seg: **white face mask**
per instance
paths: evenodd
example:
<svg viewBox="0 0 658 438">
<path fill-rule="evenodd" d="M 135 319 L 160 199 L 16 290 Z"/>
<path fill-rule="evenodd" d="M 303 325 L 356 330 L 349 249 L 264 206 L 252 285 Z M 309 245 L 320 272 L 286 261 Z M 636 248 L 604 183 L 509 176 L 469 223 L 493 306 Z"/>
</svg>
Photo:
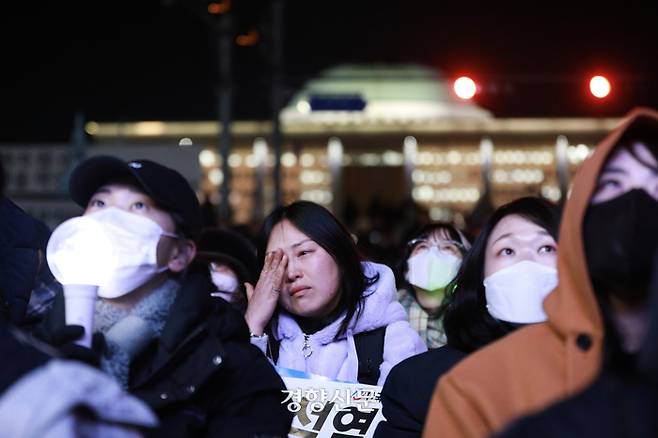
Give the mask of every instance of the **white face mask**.
<svg viewBox="0 0 658 438">
<path fill-rule="evenodd" d="M 238 280 L 232 275 L 222 272 L 216 272 L 211 270 L 210 274 L 212 282 L 216 287 L 218 292 L 233 293 L 238 287 Z"/>
<path fill-rule="evenodd" d="M 148 218 L 127 212 L 114 207 L 109 207 L 88 215 L 68 220 L 55 229 L 51 236 L 47 250 L 47 259 L 54 276 L 63 284 L 90 284 L 99 286 L 98 295 L 103 298 L 118 298 L 140 287 L 159 273 L 169 268 L 157 266 L 157 247 L 161 235 L 179 238 L 174 234 L 165 232 L 156 222 Z M 89 269 L 89 273 L 80 272 Z"/>
<path fill-rule="evenodd" d="M 556 269 L 542 264 L 530 261 L 522 261 L 498 271 L 484 279 L 485 292 L 488 312 L 496 319 L 516 323 L 535 323 L 545 321 L 547 318 L 542 305 L 545 298 L 558 284 L 558 277 Z"/>
<path fill-rule="evenodd" d="M 408 282 L 413 285 L 428 291 L 435 291 L 444 288 L 456 275 L 463 260 L 453 255 L 441 252 L 435 247 L 430 247 L 428 251 L 423 251 L 413 256 L 408 259 L 408 270 L 406 276 Z"/>
</svg>

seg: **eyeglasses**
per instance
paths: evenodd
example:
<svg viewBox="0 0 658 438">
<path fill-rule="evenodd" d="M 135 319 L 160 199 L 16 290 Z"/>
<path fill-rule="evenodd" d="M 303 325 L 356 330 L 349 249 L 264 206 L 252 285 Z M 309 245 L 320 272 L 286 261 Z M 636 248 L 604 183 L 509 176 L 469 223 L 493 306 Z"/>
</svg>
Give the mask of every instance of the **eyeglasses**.
<svg viewBox="0 0 658 438">
<path fill-rule="evenodd" d="M 428 250 L 432 247 L 436 247 L 442 253 L 460 256 L 463 254 L 465 248 L 463 244 L 452 240 L 446 240 L 432 241 L 421 238 L 415 239 L 408 242 L 408 246 L 414 251 L 421 251 Z"/>
</svg>

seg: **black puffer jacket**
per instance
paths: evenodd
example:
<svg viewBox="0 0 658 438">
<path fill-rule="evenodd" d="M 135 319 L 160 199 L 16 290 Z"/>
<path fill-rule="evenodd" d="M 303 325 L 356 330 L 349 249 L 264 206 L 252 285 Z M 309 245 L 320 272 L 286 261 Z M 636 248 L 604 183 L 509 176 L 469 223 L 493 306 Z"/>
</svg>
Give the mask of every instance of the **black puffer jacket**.
<svg viewBox="0 0 658 438">
<path fill-rule="evenodd" d="M 406 359 L 392 368 L 381 392 L 382 412 L 386 420 L 379 423 L 374 435 L 375 438 L 420 438 L 434 389 L 439 378 L 467 354 L 446 345 Z"/>
<path fill-rule="evenodd" d="M 4 358 L 3 364 L 0 368 L 0 395 L 27 373 L 43 365 L 52 357 L 15 337 L 16 329 L 12 327 L 5 321 L 0 318 L 0 357 Z"/>
<path fill-rule="evenodd" d="M 526 437 L 541 438 L 561 437 L 568 438 L 637 438 L 656 437 L 658 433 L 658 386 L 642 379 L 633 379 L 605 373 L 583 392 L 571 398 L 556 404 L 538 414 L 523 418 L 515 422 L 505 431 L 494 437 L 499 438 L 522 438 Z"/>
<path fill-rule="evenodd" d="M 262 353 L 249 342 L 248 328 L 242 316 L 223 300 L 210 297 L 210 280 L 201 272 L 191 272 L 181 279 L 182 284 L 160 338 L 154 341 L 131 363 L 129 389 L 131 393 L 145 401 L 157 413 L 162 426 L 151 434 L 155 437 L 256 437 L 287 436 L 293 416 L 282 404 L 285 395 L 282 391 L 286 386 Z M 63 322 L 63 298 L 60 294 L 56 299 L 48 322 L 51 330 Z"/>
<path fill-rule="evenodd" d="M 39 275 L 51 275 L 45 263 L 45 247 L 51 232 L 45 224 L 29 215 L 9 199 L 0 195 L 0 317 L 19 325 L 24 321 L 31 291 L 35 284 Z"/>
</svg>

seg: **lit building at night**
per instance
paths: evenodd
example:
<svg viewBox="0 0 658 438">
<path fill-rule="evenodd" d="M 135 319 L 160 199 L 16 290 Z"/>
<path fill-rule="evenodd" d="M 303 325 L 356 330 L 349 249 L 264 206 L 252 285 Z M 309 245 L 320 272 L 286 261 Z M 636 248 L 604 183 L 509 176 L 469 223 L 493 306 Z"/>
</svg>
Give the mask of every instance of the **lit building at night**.
<svg viewBox="0 0 658 438">
<path fill-rule="evenodd" d="M 385 205 L 400 205 L 410 198 L 427 210 L 432 219 L 465 222 L 474 207 L 485 200 L 494 207 L 523 195 L 538 195 L 557 202 L 562 198 L 577 167 L 590 153 L 593 146 L 620 122 L 615 118 L 497 118 L 471 101 L 462 100 L 455 96 L 450 82 L 436 71 L 415 65 L 387 66 L 344 65 L 330 69 L 303 86 L 280 113 L 283 141 L 281 156 L 281 198 L 285 203 L 305 198 L 327 206 L 340 216 L 347 201 L 364 211 L 375 198 Z M 222 172 L 222 159 L 217 147 L 220 125 L 215 121 L 181 122 L 145 121 L 126 123 L 87 123 L 85 127 L 89 140 L 84 149 L 87 155 L 111 154 L 126 158 L 150 158 L 179 169 L 198 190 L 199 198 L 217 206 L 221 201 L 219 186 L 229 180 L 229 199 L 234 223 L 243 224 L 260 220 L 274 205 L 273 171 L 276 159 L 271 143 L 272 123 L 265 121 L 236 121 L 231 124 L 232 144 L 228 159 L 229 179 Z M 64 201 L 64 181 L 71 164 L 71 146 L 15 145 L 2 148 L 2 157 L 8 172 L 8 192 L 28 210 L 52 223 L 60 216 L 76 214 Z"/>
</svg>

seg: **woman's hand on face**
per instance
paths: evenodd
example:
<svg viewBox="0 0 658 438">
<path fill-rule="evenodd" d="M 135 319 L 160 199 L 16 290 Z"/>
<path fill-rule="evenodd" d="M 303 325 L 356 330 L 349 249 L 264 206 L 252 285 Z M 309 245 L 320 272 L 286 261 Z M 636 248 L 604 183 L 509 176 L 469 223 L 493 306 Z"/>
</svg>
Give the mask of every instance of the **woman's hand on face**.
<svg viewBox="0 0 658 438">
<path fill-rule="evenodd" d="M 245 318 L 251 332 L 256 335 L 262 335 L 266 326 L 270 320 L 276 307 L 281 290 L 287 265 L 287 257 L 282 251 L 278 249 L 267 254 L 264 261 L 264 265 L 255 288 L 249 283 L 245 283 L 246 290 L 248 301 L 248 306 L 245 314 Z"/>
</svg>

